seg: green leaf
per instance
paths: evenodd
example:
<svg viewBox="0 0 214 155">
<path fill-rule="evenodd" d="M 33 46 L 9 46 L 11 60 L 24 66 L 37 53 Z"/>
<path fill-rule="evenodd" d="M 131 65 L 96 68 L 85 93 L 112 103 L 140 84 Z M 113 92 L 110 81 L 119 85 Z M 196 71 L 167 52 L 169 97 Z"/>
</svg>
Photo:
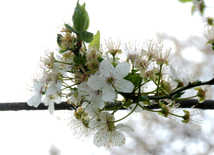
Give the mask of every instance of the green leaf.
<svg viewBox="0 0 214 155">
<path fill-rule="evenodd" d="M 180 0 L 178 1 L 184 3 L 188 2 L 192 2 L 192 0 Z"/>
<path fill-rule="evenodd" d="M 61 48 L 62 41 L 61 40 L 62 35 L 61 34 L 57 34 L 57 43 L 60 48 Z"/>
<path fill-rule="evenodd" d="M 86 10 L 87 17 L 86 26 L 84 30 L 85 31 L 87 31 L 89 27 L 90 19 L 89 21 L 89 16 Z"/>
<path fill-rule="evenodd" d="M 77 66 L 78 64 L 85 65 L 86 61 L 86 57 L 84 54 L 82 57 L 81 53 L 78 57 L 76 55 L 73 59 L 73 61 Z"/>
<path fill-rule="evenodd" d="M 102 62 L 104 59 L 101 57 L 99 57 L 97 58 L 99 62 Z"/>
<path fill-rule="evenodd" d="M 82 40 L 83 38 L 83 41 L 87 42 L 85 43 L 90 43 L 93 39 L 93 35 L 94 37 L 93 33 L 92 33 L 85 31 L 79 31 L 79 33 Z"/>
<path fill-rule="evenodd" d="M 77 33 L 75 31 L 70 25 L 66 24 L 64 26 L 69 30 L 72 32 Z"/>
<path fill-rule="evenodd" d="M 142 81 L 140 76 L 138 75 L 134 75 L 131 73 L 130 73 L 125 77 L 123 78 L 133 83 L 135 87 L 135 88 L 139 86 L 141 84 L 141 80 Z"/>
<path fill-rule="evenodd" d="M 198 80 L 195 81 L 191 84 L 196 84 L 197 85 L 202 83 L 202 81 Z"/>
<path fill-rule="evenodd" d="M 206 8 L 204 1 L 202 1 L 202 3 L 200 5 L 200 12 L 201 16 L 203 16 L 205 8 Z"/>
<path fill-rule="evenodd" d="M 85 9 L 85 3 L 82 5 L 79 4 L 79 2 L 78 0 L 75 10 L 74 8 L 74 13 L 72 17 L 72 18 L 74 29 L 77 33 L 80 31 L 86 31 L 88 29 L 89 25 L 89 17 L 87 11 Z"/>
<path fill-rule="evenodd" d="M 63 53 L 69 50 L 65 49 L 61 49 L 59 52 L 59 53 Z"/>
<path fill-rule="evenodd" d="M 182 96 L 185 92 L 180 92 L 172 96 L 173 99 L 176 99 Z"/>
<path fill-rule="evenodd" d="M 100 31 L 98 30 L 96 34 L 95 33 L 93 40 L 90 42 L 89 47 L 90 45 L 93 49 L 94 45 L 99 51 L 100 41 Z"/>
</svg>

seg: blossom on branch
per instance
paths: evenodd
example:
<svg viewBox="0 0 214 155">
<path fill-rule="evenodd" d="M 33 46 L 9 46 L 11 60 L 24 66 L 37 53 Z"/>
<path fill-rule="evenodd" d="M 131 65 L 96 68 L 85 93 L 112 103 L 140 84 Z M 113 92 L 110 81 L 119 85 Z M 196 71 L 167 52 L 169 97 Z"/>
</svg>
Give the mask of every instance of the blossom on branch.
<svg viewBox="0 0 214 155">
<path fill-rule="evenodd" d="M 114 123 L 115 119 L 113 115 L 112 115 L 107 112 L 101 112 L 99 116 L 99 121 L 91 121 L 89 124 L 90 128 L 94 128 L 98 130 L 95 135 L 94 137 L 94 141 L 93 141 L 96 146 L 99 147 L 112 144 L 116 146 L 120 146 L 124 144 L 125 144 L 125 136 L 121 131 L 124 131 L 128 132 L 135 131 L 130 127 L 128 126 L 123 124 L 119 124 L 115 126 Z M 120 131 L 117 130 L 122 130 Z"/>
<path fill-rule="evenodd" d="M 44 83 L 38 81 L 34 81 L 33 83 L 35 92 L 37 93 L 31 97 L 27 102 L 28 105 L 30 106 L 39 107 L 37 106 L 41 103 L 43 92 L 44 94 L 45 88 Z"/>
<path fill-rule="evenodd" d="M 212 44 L 213 46 L 214 42 L 214 26 L 211 26 L 211 27 L 203 32 L 208 41 L 207 42 L 206 44 Z"/>
<path fill-rule="evenodd" d="M 116 99 L 116 91 L 121 92 L 127 93 L 131 93 L 133 90 L 134 86 L 130 81 L 123 79 L 129 72 L 129 64 L 126 62 L 119 63 L 116 67 L 116 69 L 108 60 L 104 60 L 100 63 L 99 72 L 100 72 L 99 75 L 94 75 L 89 78 L 87 83 L 90 88 L 94 90 L 98 90 L 102 91 L 102 99 L 107 102 L 108 101 L 112 101 Z"/>
<path fill-rule="evenodd" d="M 205 85 L 207 86 L 197 87 L 193 88 L 198 91 L 197 94 L 198 100 L 199 98 L 199 103 L 200 103 L 204 102 L 206 98 L 208 99 L 214 97 L 214 91 L 210 85 Z"/>
</svg>

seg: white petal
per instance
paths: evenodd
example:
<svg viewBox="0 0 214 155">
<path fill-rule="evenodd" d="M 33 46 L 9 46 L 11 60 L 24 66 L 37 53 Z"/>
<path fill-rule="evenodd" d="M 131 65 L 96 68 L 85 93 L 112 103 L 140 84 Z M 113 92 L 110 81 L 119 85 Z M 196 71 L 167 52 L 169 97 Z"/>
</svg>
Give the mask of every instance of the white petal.
<svg viewBox="0 0 214 155">
<path fill-rule="evenodd" d="M 50 98 L 47 96 L 45 96 L 45 98 L 44 105 L 47 106 L 52 102 Z"/>
<path fill-rule="evenodd" d="M 93 142 L 97 147 L 99 147 L 103 146 L 108 142 L 110 135 L 110 133 L 106 130 L 101 130 L 97 132 L 94 137 Z"/>
<path fill-rule="evenodd" d="M 130 81 L 123 79 L 119 80 L 116 80 L 114 84 L 115 87 L 117 91 L 127 93 L 131 93 L 133 91 L 134 87 L 133 83 L 130 82 Z"/>
<path fill-rule="evenodd" d="M 98 108 L 99 106 L 100 109 L 104 107 L 105 104 L 102 98 L 102 93 L 100 93 L 100 94 L 96 96 L 97 97 L 92 100 L 92 105 Z"/>
<path fill-rule="evenodd" d="M 122 124 L 117 124 L 116 127 L 117 130 L 126 131 L 126 132 L 130 132 L 134 131 L 132 128 L 126 125 Z"/>
<path fill-rule="evenodd" d="M 110 140 L 112 144 L 114 144 L 116 146 L 121 146 L 121 145 L 125 144 L 125 140 L 126 142 L 124 134 L 122 132 L 118 131 L 113 131 L 111 134 Z"/>
<path fill-rule="evenodd" d="M 114 88 L 110 85 L 107 84 L 103 87 L 102 98 L 105 102 L 112 101 L 116 98 L 116 93 Z"/>
<path fill-rule="evenodd" d="M 52 95 L 58 94 L 57 93 L 57 86 L 56 88 L 55 84 L 50 85 L 47 89 L 46 94 L 47 96 Z"/>
<path fill-rule="evenodd" d="M 93 120 L 89 122 L 89 127 L 93 129 L 94 128 L 98 128 L 100 125 L 100 121 L 95 121 Z M 87 107 L 87 109 L 88 109 L 88 108 Z"/>
<path fill-rule="evenodd" d="M 189 78 L 183 78 L 183 81 L 182 81 L 184 85 L 185 86 L 189 84 L 190 80 Z"/>
<path fill-rule="evenodd" d="M 38 106 L 41 102 L 42 94 L 36 94 L 30 98 L 27 102 L 28 105 L 31 106 L 38 107 Z"/>
<path fill-rule="evenodd" d="M 171 77 L 174 81 L 176 79 L 180 80 L 180 78 L 179 78 L 177 73 L 173 66 L 171 65 L 170 64 L 170 69 Z"/>
<path fill-rule="evenodd" d="M 125 62 L 121 62 L 123 63 L 119 63 L 116 67 L 114 71 L 114 77 L 119 80 L 120 79 L 124 78 L 127 74 L 128 75 L 130 67 L 129 63 Z"/>
<path fill-rule="evenodd" d="M 61 88 L 62 82 L 63 81 L 59 80 L 57 82 L 57 91 L 60 95 L 61 92 Z"/>
<path fill-rule="evenodd" d="M 114 66 L 107 60 L 103 60 L 100 64 L 99 68 L 100 74 L 100 76 L 104 77 L 108 77 L 113 76 L 114 72 Z"/>
<path fill-rule="evenodd" d="M 115 120 L 114 116 L 107 112 L 101 112 L 100 114 L 100 118 L 102 122 L 106 123 L 107 121 L 107 117 L 108 119 L 108 120 L 113 121 Z"/>
<path fill-rule="evenodd" d="M 60 65 L 59 63 L 53 63 L 53 71 L 54 75 L 58 74 Z"/>
<path fill-rule="evenodd" d="M 58 104 L 61 103 L 62 100 L 61 99 L 58 95 L 55 95 L 54 98 L 54 102 Z"/>
<path fill-rule="evenodd" d="M 82 82 L 82 83 L 78 85 L 78 94 L 85 95 L 83 96 L 87 95 L 92 92 L 91 88 L 87 85 L 87 82 Z"/>
<path fill-rule="evenodd" d="M 104 83 L 98 75 L 94 75 L 90 77 L 89 78 L 87 83 L 90 88 L 94 90 L 101 90 L 105 83 Z"/>
<path fill-rule="evenodd" d="M 92 117 L 97 117 L 98 112 L 99 114 L 99 109 L 91 104 L 89 104 L 85 110 L 86 114 L 87 113 Z M 90 123 L 93 121 L 90 121 L 89 126 L 90 128 L 94 128 L 90 126 Z M 83 108 L 83 105 L 82 106 Z M 96 120 L 96 122 L 97 122 L 97 121 Z M 92 126 L 93 126 L 93 125 L 92 124 Z"/>
<path fill-rule="evenodd" d="M 36 81 L 34 81 L 33 84 L 34 88 L 37 93 L 40 93 L 41 89 L 42 87 L 44 91 L 44 86 L 43 88 L 44 84 L 43 83 Z"/>
<path fill-rule="evenodd" d="M 53 102 L 50 104 L 49 105 L 48 109 L 51 115 L 52 114 L 54 113 L 54 103 Z"/>
<path fill-rule="evenodd" d="M 72 95 L 68 101 L 68 103 L 73 105 L 78 106 L 78 104 L 77 99 L 73 96 Z"/>
</svg>

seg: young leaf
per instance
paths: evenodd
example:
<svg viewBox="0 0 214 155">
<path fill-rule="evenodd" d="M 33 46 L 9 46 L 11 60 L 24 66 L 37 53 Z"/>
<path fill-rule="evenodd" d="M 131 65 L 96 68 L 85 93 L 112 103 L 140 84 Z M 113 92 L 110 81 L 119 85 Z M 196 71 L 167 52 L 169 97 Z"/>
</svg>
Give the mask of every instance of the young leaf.
<svg viewBox="0 0 214 155">
<path fill-rule="evenodd" d="M 59 52 L 59 53 L 63 53 L 69 50 L 65 49 L 61 49 Z"/>
<path fill-rule="evenodd" d="M 185 92 L 180 92 L 172 96 L 173 99 L 176 99 L 181 97 Z"/>
<path fill-rule="evenodd" d="M 100 31 L 98 30 L 96 34 L 95 33 L 93 40 L 90 42 L 89 47 L 90 45 L 93 49 L 94 45 L 99 51 L 100 41 Z"/>
<path fill-rule="evenodd" d="M 189 2 L 192 2 L 192 0 L 178 0 L 183 3 Z"/>
<path fill-rule="evenodd" d="M 90 43 L 93 39 L 93 35 L 94 37 L 93 33 L 92 33 L 85 31 L 79 31 L 79 33 L 82 40 L 83 38 L 83 41 L 87 42 L 85 43 Z"/>
<path fill-rule="evenodd" d="M 77 66 L 78 64 L 85 65 L 86 61 L 86 58 L 84 54 L 82 57 L 81 53 L 78 57 L 76 55 L 73 59 L 73 61 Z"/>
<path fill-rule="evenodd" d="M 61 40 L 62 35 L 61 34 L 57 34 L 57 43 L 60 48 L 61 48 L 62 41 Z"/>
<path fill-rule="evenodd" d="M 70 25 L 66 24 L 65 23 L 65 27 L 72 32 L 77 33 L 75 31 Z"/>
<path fill-rule="evenodd" d="M 86 31 L 88 29 L 89 25 L 89 17 L 87 12 L 85 8 L 85 3 L 82 5 L 79 4 L 79 1 L 78 1 L 75 9 L 72 18 L 74 29 L 77 33 L 80 31 Z"/>
</svg>

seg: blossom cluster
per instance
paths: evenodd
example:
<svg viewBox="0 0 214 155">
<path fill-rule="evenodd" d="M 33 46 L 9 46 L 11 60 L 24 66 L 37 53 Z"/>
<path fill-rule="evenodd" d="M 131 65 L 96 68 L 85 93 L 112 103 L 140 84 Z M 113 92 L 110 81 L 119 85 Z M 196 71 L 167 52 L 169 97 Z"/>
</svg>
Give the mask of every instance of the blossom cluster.
<svg viewBox="0 0 214 155">
<path fill-rule="evenodd" d="M 33 84 L 35 94 L 27 101 L 28 105 L 36 107 L 43 101 L 52 115 L 54 112 L 54 103 L 59 103 L 64 99 L 75 109 L 74 114 L 70 123 L 73 129 L 78 129 L 80 135 L 86 135 L 94 134 L 94 143 L 97 147 L 108 145 L 122 146 L 126 140 L 125 136 L 122 131 L 129 132 L 135 131 L 129 126 L 118 122 L 124 119 L 134 112 L 140 112 L 144 110 L 154 111 L 149 108 L 151 104 L 157 104 L 161 110 L 157 111 L 159 115 L 169 118 L 175 118 L 196 128 L 200 128 L 200 118 L 195 118 L 196 113 L 185 110 L 180 116 L 177 112 L 178 105 L 175 100 L 182 100 L 181 96 L 185 93 L 183 90 L 191 88 L 194 86 L 199 86 L 202 82 L 193 78 L 191 74 L 186 74 L 174 68 L 169 62 L 169 57 L 171 49 L 164 46 L 161 42 L 157 42 L 153 40 L 147 40 L 145 46 L 134 43 L 121 44 L 121 41 L 116 42 L 110 39 L 106 42 L 106 48 L 101 48 L 100 43 L 100 31 L 95 35 L 87 31 L 89 20 L 88 14 L 85 8 L 85 4 L 81 5 L 78 2 L 73 15 L 73 26 L 66 23 L 57 39 L 58 46 L 57 55 L 53 52 L 47 52 L 45 57 L 41 59 L 41 64 L 42 74 L 34 79 Z M 201 104 L 207 97 L 212 97 L 213 91 L 211 85 L 203 87 L 195 87 L 196 95 L 188 98 L 198 97 Z M 117 120 L 114 115 L 122 108 L 129 109 L 129 114 Z M 147 88 L 152 82 L 156 87 Z M 125 61 L 121 61 L 122 56 L 126 57 Z M 122 105 L 116 105 L 119 101 Z M 78 20 L 75 19 L 78 13 Z M 114 106 L 109 107 L 110 103 Z M 80 25 L 85 23 L 85 26 Z"/>
</svg>

